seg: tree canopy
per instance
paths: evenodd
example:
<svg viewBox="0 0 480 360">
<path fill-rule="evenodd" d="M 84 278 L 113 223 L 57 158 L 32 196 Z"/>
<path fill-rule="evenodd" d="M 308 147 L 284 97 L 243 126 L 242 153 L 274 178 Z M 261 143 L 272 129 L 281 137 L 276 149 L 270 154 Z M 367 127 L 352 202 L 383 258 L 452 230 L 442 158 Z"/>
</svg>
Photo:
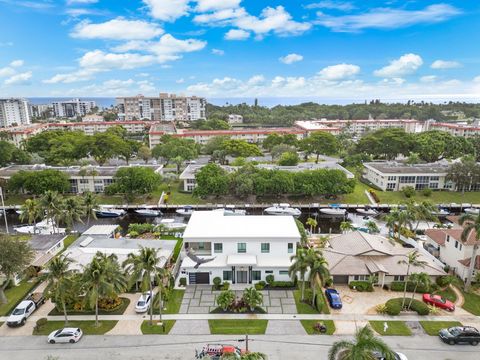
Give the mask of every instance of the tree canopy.
<svg viewBox="0 0 480 360">
<path fill-rule="evenodd" d="M 114 183 L 108 186 L 106 190 L 107 193 L 120 193 L 125 195 L 128 200 L 130 200 L 137 195 L 144 195 L 152 192 L 157 189 L 161 181 L 161 176 L 155 172 L 151 167 L 135 166 L 133 167 L 123 167 L 118 169 L 114 177 Z"/>
<path fill-rule="evenodd" d="M 64 172 L 52 169 L 44 169 L 46 170 L 30 171 L 21 170 L 11 176 L 8 182 L 8 187 L 11 192 L 19 192 L 24 191 L 36 195 L 41 195 L 49 190 L 61 193 L 66 192 L 70 189 L 70 184 L 68 175 Z"/>
<path fill-rule="evenodd" d="M 152 156 L 157 159 L 161 158 L 165 159 L 167 163 L 178 157 L 182 158 L 184 160 L 192 160 L 198 156 L 198 152 L 199 146 L 191 139 L 186 139 L 182 138 L 174 137 L 170 135 L 164 135 L 161 139 L 161 143 L 155 146 L 152 150 Z"/>
</svg>

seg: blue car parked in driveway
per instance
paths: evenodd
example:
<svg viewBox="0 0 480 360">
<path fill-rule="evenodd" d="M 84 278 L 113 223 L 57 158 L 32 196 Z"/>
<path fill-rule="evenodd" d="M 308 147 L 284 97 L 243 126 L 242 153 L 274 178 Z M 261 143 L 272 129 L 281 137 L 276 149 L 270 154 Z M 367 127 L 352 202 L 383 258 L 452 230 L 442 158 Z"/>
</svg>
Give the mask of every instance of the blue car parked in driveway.
<svg viewBox="0 0 480 360">
<path fill-rule="evenodd" d="M 341 309 L 342 307 L 342 302 L 339 294 L 337 290 L 332 288 L 329 288 L 325 290 L 325 294 L 330 305 L 333 309 Z"/>
</svg>

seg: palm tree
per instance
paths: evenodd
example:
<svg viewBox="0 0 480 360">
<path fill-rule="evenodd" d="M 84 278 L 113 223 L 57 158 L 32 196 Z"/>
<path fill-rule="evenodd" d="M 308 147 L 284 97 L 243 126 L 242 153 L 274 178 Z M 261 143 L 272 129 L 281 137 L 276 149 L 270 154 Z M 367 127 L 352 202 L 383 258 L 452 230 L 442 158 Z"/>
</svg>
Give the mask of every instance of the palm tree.
<svg viewBox="0 0 480 360">
<path fill-rule="evenodd" d="M 249 306 L 251 311 L 254 311 L 255 308 L 263 303 L 263 297 L 262 293 L 261 293 L 253 287 L 252 287 L 244 289 L 243 298 L 244 299 L 246 304 Z"/>
<path fill-rule="evenodd" d="M 328 267 L 328 263 L 320 252 L 320 256 L 315 256 L 311 258 L 312 262 L 310 263 L 309 280 L 312 290 L 313 295 L 312 298 L 312 307 L 316 306 L 315 305 L 315 300 L 316 286 L 318 279 L 322 287 L 326 279 L 330 277 L 330 273 Z"/>
<path fill-rule="evenodd" d="M 99 205 L 98 199 L 96 195 L 93 193 L 89 191 L 88 191 L 83 194 L 82 204 L 84 209 L 84 214 L 86 215 L 87 219 L 87 226 L 89 226 L 90 218 L 97 219 L 95 209 L 97 209 Z"/>
<path fill-rule="evenodd" d="M 73 229 L 75 222 L 83 222 L 81 218 L 84 216 L 84 209 L 83 207 L 76 197 L 67 197 L 63 202 L 61 207 L 62 211 L 60 216 L 61 218 L 69 229 Z"/>
<path fill-rule="evenodd" d="M 153 248 L 145 248 L 143 246 L 138 254 L 129 254 L 123 265 L 126 270 L 130 275 L 129 288 L 140 279 L 142 292 L 148 291 L 153 294 L 152 279 L 158 273 L 161 268 L 160 263 L 160 259 L 158 255 L 158 250 Z M 150 325 L 153 325 L 153 305 L 150 308 Z"/>
<path fill-rule="evenodd" d="M 292 265 L 288 269 L 289 275 L 292 279 L 294 281 L 298 279 L 298 274 L 300 274 L 300 278 L 302 282 L 301 291 L 301 301 L 305 300 L 304 299 L 305 287 L 305 276 L 308 269 L 309 264 L 307 251 L 303 248 L 299 248 L 296 255 L 291 256 L 291 261 L 293 261 Z"/>
<path fill-rule="evenodd" d="M 392 213 L 385 215 L 384 219 L 388 228 L 388 232 L 389 238 L 391 234 L 394 234 L 394 228 L 396 223 L 396 219 L 393 213 Z"/>
<path fill-rule="evenodd" d="M 396 210 L 391 213 L 391 214 L 395 220 L 395 222 L 397 225 L 397 240 L 400 241 L 401 229 L 408 225 L 411 229 L 412 214 L 409 212 L 405 210 Z"/>
<path fill-rule="evenodd" d="M 165 289 L 165 282 L 166 278 L 168 280 L 171 276 L 171 275 L 168 269 L 159 267 L 156 270 L 155 276 L 154 276 L 158 285 L 158 294 L 157 294 L 155 302 L 158 301 L 159 311 L 159 321 L 162 322 L 162 318 L 163 296 L 163 292 Z"/>
<path fill-rule="evenodd" d="M 476 216 L 469 214 L 465 214 L 460 217 L 459 222 L 463 227 L 463 231 L 461 237 L 462 243 L 467 243 L 472 236 L 474 239 L 471 258 L 470 259 L 469 269 L 467 278 L 465 286 L 465 291 L 469 291 L 471 284 L 476 262 L 478 249 L 480 244 L 480 214 Z"/>
<path fill-rule="evenodd" d="M 374 359 L 372 352 L 377 351 L 381 353 L 386 360 L 395 360 L 395 354 L 384 341 L 376 337 L 370 327 L 368 325 L 356 331 L 355 338 L 353 341 L 343 340 L 335 342 L 329 350 L 328 360 L 373 360 Z"/>
<path fill-rule="evenodd" d="M 30 226 L 33 222 L 34 228 L 34 234 L 36 231 L 36 223 L 39 218 L 41 218 L 42 212 L 40 208 L 40 206 L 37 200 L 33 199 L 27 199 L 20 209 L 20 215 L 19 217 L 21 221 L 26 221 Z"/>
<path fill-rule="evenodd" d="M 420 272 L 422 273 L 412 273 L 410 277 L 409 281 L 413 283 L 414 285 L 412 296 L 408 305 L 408 309 L 410 309 L 412 303 L 417 290 L 418 286 L 421 285 L 425 288 L 427 288 L 430 286 L 431 282 L 430 276 L 426 273 L 424 272 Z"/>
<path fill-rule="evenodd" d="M 313 230 L 318 224 L 318 222 L 313 218 L 308 218 L 306 221 L 306 225 L 310 226 L 310 233 L 313 234 Z"/>
<path fill-rule="evenodd" d="M 398 261 L 398 264 L 406 264 L 407 268 L 404 288 L 402 304 L 402 309 L 404 308 L 406 299 L 406 294 L 408 282 L 409 281 L 410 269 L 412 267 L 422 267 L 422 268 L 428 263 L 419 259 L 420 255 L 420 253 L 416 250 L 415 250 L 407 254 L 407 258 L 403 260 Z"/>
<path fill-rule="evenodd" d="M 42 280 L 46 280 L 47 284 L 44 292 L 50 297 L 61 304 L 65 319 L 65 326 L 67 326 L 68 322 L 66 307 L 66 298 L 71 288 L 72 276 L 74 272 L 70 268 L 70 266 L 74 261 L 63 254 L 59 256 L 55 257 L 47 264 L 45 275 L 42 276 Z"/>
<path fill-rule="evenodd" d="M 379 229 L 377 225 L 374 221 L 370 220 L 365 223 L 365 225 L 367 228 L 369 233 L 378 233 L 379 231 Z"/>
<path fill-rule="evenodd" d="M 62 203 L 60 195 L 55 191 L 47 190 L 40 199 L 40 206 L 42 210 L 46 215 L 47 219 L 51 221 L 53 228 L 54 234 L 57 224 L 57 218 L 62 214 L 61 203 Z"/>
<path fill-rule="evenodd" d="M 353 230 L 353 226 L 350 222 L 346 221 L 342 221 L 340 225 L 340 230 L 344 233 L 348 232 Z"/>
<path fill-rule="evenodd" d="M 437 209 L 431 202 L 425 201 L 419 204 L 415 204 L 412 200 L 407 204 L 407 208 L 406 210 L 409 214 L 410 219 L 416 223 L 414 228 L 412 222 L 410 222 L 411 230 L 415 232 L 418 228 L 421 221 L 427 221 L 438 222 L 438 218 L 433 214 Z"/>
</svg>

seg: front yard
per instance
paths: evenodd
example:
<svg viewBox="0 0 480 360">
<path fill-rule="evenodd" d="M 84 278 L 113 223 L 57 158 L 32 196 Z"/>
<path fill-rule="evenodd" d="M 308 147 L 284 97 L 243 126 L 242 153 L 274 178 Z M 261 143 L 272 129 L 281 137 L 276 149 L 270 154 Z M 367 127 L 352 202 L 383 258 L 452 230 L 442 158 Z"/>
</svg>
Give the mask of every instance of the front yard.
<svg viewBox="0 0 480 360">
<path fill-rule="evenodd" d="M 300 320 L 301 323 L 305 330 L 308 335 L 333 335 L 336 329 L 334 322 L 335 321 L 329 320 L 320 320 L 322 321 L 314 320 Z M 324 323 L 322 324 L 326 326 L 327 330 L 325 333 L 321 333 L 317 331 L 316 332 L 315 325 L 319 323 Z"/>
<path fill-rule="evenodd" d="M 116 309 L 112 310 L 107 310 L 99 309 L 99 315 L 122 315 L 130 304 L 130 299 L 124 297 L 120 297 L 121 303 Z M 71 308 L 67 308 L 67 315 L 94 315 L 96 311 L 87 309 L 83 310 L 75 310 Z M 63 310 L 56 307 L 47 315 L 52 316 L 63 316 Z"/>
<path fill-rule="evenodd" d="M 95 326 L 95 321 L 68 321 L 68 327 L 77 327 L 81 329 L 85 335 L 102 335 L 113 329 L 113 328 L 117 323 L 118 321 L 107 320 L 99 321 L 99 327 Z M 35 327 L 32 335 L 48 335 L 52 332 L 59 329 L 65 327 L 64 321 L 48 321 L 47 323 L 39 328 Z"/>
<path fill-rule="evenodd" d="M 411 336 L 412 334 L 410 329 L 404 321 L 369 321 L 371 327 L 379 334 L 385 336 Z M 387 323 L 387 328 L 385 332 L 385 323 Z"/>
<path fill-rule="evenodd" d="M 265 334 L 266 329 L 268 324 L 268 320 L 253 320 L 249 319 L 245 320 L 208 320 L 211 335 L 212 334 L 237 335 L 254 334 Z"/>
<path fill-rule="evenodd" d="M 420 323 L 426 333 L 431 336 L 438 336 L 439 331 L 442 329 L 451 327 L 456 326 L 462 326 L 461 322 L 455 321 L 420 321 Z"/>
<path fill-rule="evenodd" d="M 475 315 L 480 316 L 480 295 L 477 294 L 472 292 L 468 292 L 462 291 L 465 301 L 462 307 L 467 311 Z"/>
<path fill-rule="evenodd" d="M 9 315 L 11 311 L 15 308 L 15 306 L 27 296 L 38 283 L 38 282 L 34 280 L 28 281 L 23 279 L 18 286 L 14 286 L 9 289 L 5 291 L 8 301 L 6 304 L 0 304 L 0 316 L 4 316 Z"/>
<path fill-rule="evenodd" d="M 163 320 L 163 326 L 159 325 L 158 321 L 154 321 L 152 326 L 151 324 L 150 326 L 150 320 L 146 320 L 142 322 L 141 328 L 142 334 L 146 335 L 147 334 L 165 335 L 169 333 L 176 321 L 174 320 Z"/>
<path fill-rule="evenodd" d="M 171 294 L 169 299 L 164 305 L 165 311 L 163 308 L 162 310 L 162 314 L 177 314 L 179 311 L 185 291 L 184 290 L 174 289 Z M 159 310 L 157 305 L 154 309 L 154 314 L 159 314 Z"/>
</svg>

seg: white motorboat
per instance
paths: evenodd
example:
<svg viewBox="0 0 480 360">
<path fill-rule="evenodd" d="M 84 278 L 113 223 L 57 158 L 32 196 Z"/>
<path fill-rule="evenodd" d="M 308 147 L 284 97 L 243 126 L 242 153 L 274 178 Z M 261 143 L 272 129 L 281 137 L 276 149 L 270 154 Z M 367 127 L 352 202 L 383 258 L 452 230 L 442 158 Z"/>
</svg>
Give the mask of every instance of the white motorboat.
<svg viewBox="0 0 480 360">
<path fill-rule="evenodd" d="M 25 234 L 29 234 L 50 235 L 55 233 L 58 234 L 64 234 L 66 230 L 65 228 L 58 228 L 50 219 L 46 219 L 39 222 L 35 225 L 29 225 L 17 226 L 13 229 L 18 233 Z"/>
<path fill-rule="evenodd" d="M 465 208 L 464 211 L 465 213 L 473 215 L 479 215 L 480 213 L 480 209 L 471 207 L 469 208 Z"/>
<path fill-rule="evenodd" d="M 146 207 L 134 210 L 134 212 L 138 215 L 146 217 L 158 217 L 162 215 L 162 212 L 153 208 L 144 206 Z"/>
<path fill-rule="evenodd" d="M 437 209 L 439 210 L 432 211 L 431 214 L 438 217 L 445 216 L 451 215 L 450 214 L 450 212 L 448 210 L 444 209 Z"/>
<path fill-rule="evenodd" d="M 368 208 L 358 208 L 357 207 L 356 212 L 362 215 L 370 216 L 374 216 L 378 215 L 378 212 L 376 210 Z"/>
<path fill-rule="evenodd" d="M 273 204 L 273 206 L 265 209 L 264 212 L 270 215 L 284 215 L 299 216 L 301 215 L 301 211 L 297 208 L 292 208 L 289 204 L 283 203 L 279 203 L 281 204 Z"/>
<path fill-rule="evenodd" d="M 174 230 L 172 229 L 179 230 L 184 230 L 186 227 L 188 225 L 182 222 L 179 222 L 174 219 L 163 219 L 160 221 L 160 225 L 169 230 Z"/>
<path fill-rule="evenodd" d="M 118 217 L 122 216 L 126 214 L 126 211 L 122 209 L 118 209 L 113 207 L 114 206 L 109 206 L 103 205 L 105 206 L 101 206 L 97 209 L 95 209 L 96 216 L 102 218 L 111 218 Z"/>
<path fill-rule="evenodd" d="M 20 215 L 24 212 L 21 210 L 15 210 L 15 211 L 17 215 Z"/>
<path fill-rule="evenodd" d="M 225 216 L 245 216 L 246 214 L 246 210 L 241 209 L 237 209 L 236 210 L 235 205 L 226 205 L 226 206 L 223 210 Z"/>
<path fill-rule="evenodd" d="M 319 209 L 320 212 L 326 215 L 335 216 L 345 216 L 346 214 L 346 209 L 342 209 L 337 205 L 330 205 L 330 207 L 328 208 L 323 208 Z"/>
<path fill-rule="evenodd" d="M 192 206 L 183 206 L 185 207 L 178 208 L 176 211 L 177 214 L 184 216 L 188 216 L 192 215 L 192 214 L 194 210 Z"/>
</svg>

